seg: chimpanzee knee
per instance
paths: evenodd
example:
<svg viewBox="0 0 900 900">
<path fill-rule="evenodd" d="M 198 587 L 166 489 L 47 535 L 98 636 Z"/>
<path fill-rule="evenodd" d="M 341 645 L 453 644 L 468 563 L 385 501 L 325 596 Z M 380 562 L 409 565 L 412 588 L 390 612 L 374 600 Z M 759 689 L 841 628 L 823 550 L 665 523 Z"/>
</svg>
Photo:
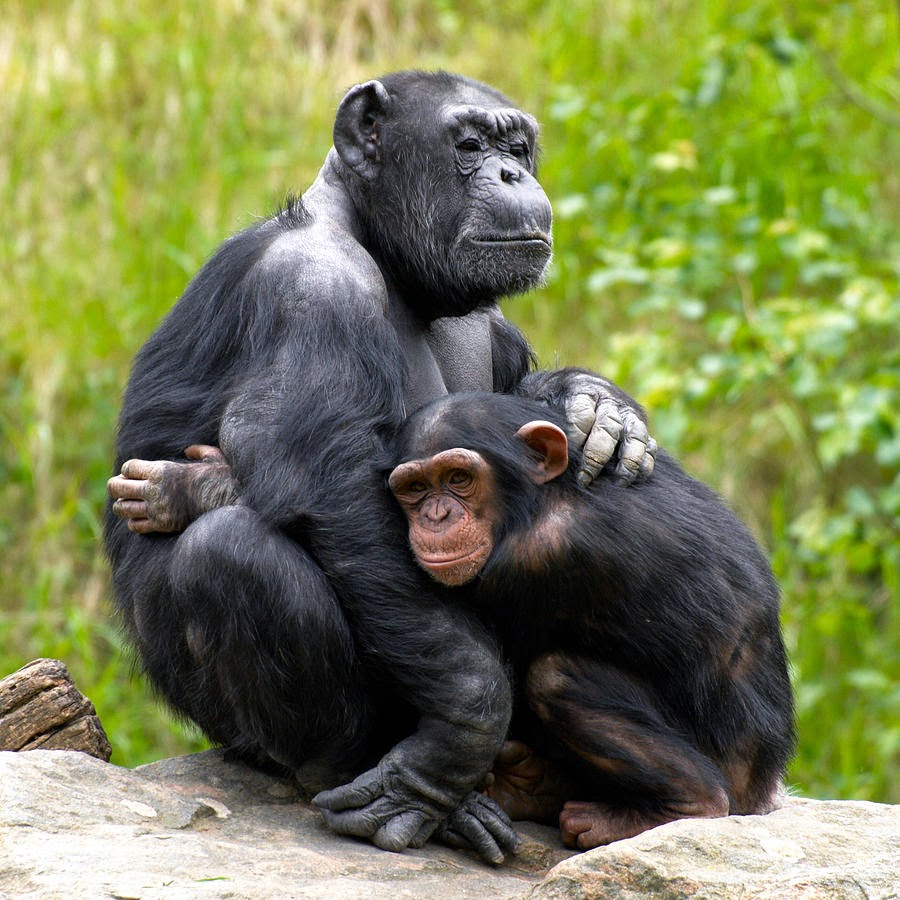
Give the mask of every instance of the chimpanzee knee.
<svg viewBox="0 0 900 900">
<path fill-rule="evenodd" d="M 658 700 L 641 680 L 605 663 L 577 655 L 559 652 L 548 652 L 536 658 L 529 666 L 526 678 L 526 694 L 530 708 L 545 724 L 568 715 L 577 717 L 585 712 L 586 698 L 590 698 L 589 709 L 594 714 L 612 713 L 637 719 L 646 724 L 663 727 L 663 721 L 656 708 Z"/>
<path fill-rule="evenodd" d="M 239 730 L 239 741 L 250 747 L 258 746 L 279 763 L 295 767 L 312 758 L 323 758 L 343 766 L 355 762 L 365 738 L 371 713 L 353 642 L 341 608 L 325 576 L 303 548 L 263 522 L 256 513 L 246 507 L 230 506 L 201 515 L 179 538 L 170 567 L 175 604 L 195 666 L 218 684 L 214 696 L 225 698 Z"/>
</svg>

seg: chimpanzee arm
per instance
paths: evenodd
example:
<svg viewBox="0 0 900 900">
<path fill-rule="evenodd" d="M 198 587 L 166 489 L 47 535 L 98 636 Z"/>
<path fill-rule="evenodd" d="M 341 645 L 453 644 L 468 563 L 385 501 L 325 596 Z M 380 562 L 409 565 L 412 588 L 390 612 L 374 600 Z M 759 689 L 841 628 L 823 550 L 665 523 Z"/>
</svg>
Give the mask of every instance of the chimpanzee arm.
<svg viewBox="0 0 900 900">
<path fill-rule="evenodd" d="M 503 317 L 499 307 L 493 307 L 490 311 L 491 347 L 493 378 L 493 391 L 499 393 L 515 393 L 517 387 L 522 381 L 535 367 L 537 363 L 536 358 L 521 330 L 508 320 Z"/>
<path fill-rule="evenodd" d="M 647 429 L 645 412 L 639 404 L 614 384 L 601 376 L 583 369 L 566 368 L 547 372 L 534 370 L 535 358 L 523 334 L 516 326 L 504 319 L 498 309 L 491 319 L 494 390 L 501 393 L 515 393 L 565 408 L 569 424 L 569 439 L 583 451 L 583 470 L 578 474 L 582 483 L 588 484 L 606 467 L 616 476 L 627 482 L 652 473 L 657 446 Z"/>
</svg>

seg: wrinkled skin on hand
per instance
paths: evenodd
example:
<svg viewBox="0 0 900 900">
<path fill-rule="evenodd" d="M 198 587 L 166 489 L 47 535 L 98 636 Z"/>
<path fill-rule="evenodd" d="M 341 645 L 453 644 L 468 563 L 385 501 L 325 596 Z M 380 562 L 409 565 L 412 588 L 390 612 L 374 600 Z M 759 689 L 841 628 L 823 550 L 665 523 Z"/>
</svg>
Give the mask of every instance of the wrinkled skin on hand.
<svg viewBox="0 0 900 900">
<path fill-rule="evenodd" d="M 475 850 L 484 859 L 495 864 L 503 863 L 506 853 L 515 853 L 521 842 L 506 812 L 490 797 L 482 793 L 472 792 L 463 801 L 436 829 L 433 836 L 450 847 Z"/>
<path fill-rule="evenodd" d="M 206 445 L 192 445 L 185 450 L 185 455 L 191 462 L 128 460 L 122 465 L 121 474 L 108 480 L 108 494 L 113 501 L 112 510 L 120 518 L 126 520 L 129 530 L 139 534 L 180 532 L 203 513 L 235 502 L 238 495 L 237 484 L 226 458 L 218 448 Z"/>
<path fill-rule="evenodd" d="M 518 847 L 519 839 L 507 815 L 489 798 L 475 792 L 468 793 L 461 802 L 455 801 L 445 786 L 429 780 L 415 755 L 414 739 L 407 739 L 387 754 L 376 767 L 362 774 L 350 783 L 318 794 L 312 801 L 321 810 L 326 823 L 335 832 L 369 839 L 381 849 L 398 852 L 407 847 L 420 848 L 433 836 L 452 846 L 473 849 L 489 862 L 499 864 Z"/>
<path fill-rule="evenodd" d="M 568 437 L 583 452 L 583 467 L 578 476 L 583 485 L 590 484 L 605 467 L 609 467 L 613 475 L 628 482 L 649 476 L 653 470 L 657 445 L 635 407 L 622 399 L 617 389 L 601 378 L 585 374 L 576 377 L 571 386 L 575 391 L 566 398 L 565 407 L 569 422 Z"/>
</svg>

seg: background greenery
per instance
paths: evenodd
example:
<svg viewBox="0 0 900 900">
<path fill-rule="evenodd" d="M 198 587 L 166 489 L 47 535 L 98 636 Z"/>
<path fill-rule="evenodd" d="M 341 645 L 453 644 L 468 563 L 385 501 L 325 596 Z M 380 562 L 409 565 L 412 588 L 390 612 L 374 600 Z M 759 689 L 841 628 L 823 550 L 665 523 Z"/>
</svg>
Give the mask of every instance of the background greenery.
<svg viewBox="0 0 900 900">
<path fill-rule="evenodd" d="M 784 620 L 797 688 L 800 745 L 790 782 L 809 795 L 900 801 L 900 696 L 897 635 L 900 606 L 900 283 L 900 71 L 897 6 L 889 1 L 633 0 L 440 0 L 132 0 L 6 1 L 0 29 L 0 676 L 38 655 L 62 657 L 94 701 L 113 741 L 115 762 L 130 765 L 199 746 L 197 736 L 177 728 L 134 678 L 109 617 L 108 575 L 99 547 L 100 521 L 120 393 L 135 351 L 218 242 L 311 181 L 328 147 L 332 113 L 345 87 L 385 70 L 411 66 L 458 70 L 498 85 L 543 122 L 542 177 L 556 209 L 556 262 L 547 288 L 505 304 L 506 313 L 525 328 L 545 364 L 581 363 L 606 372 L 647 404 L 657 437 L 731 501 L 769 549 L 784 590 Z"/>
</svg>

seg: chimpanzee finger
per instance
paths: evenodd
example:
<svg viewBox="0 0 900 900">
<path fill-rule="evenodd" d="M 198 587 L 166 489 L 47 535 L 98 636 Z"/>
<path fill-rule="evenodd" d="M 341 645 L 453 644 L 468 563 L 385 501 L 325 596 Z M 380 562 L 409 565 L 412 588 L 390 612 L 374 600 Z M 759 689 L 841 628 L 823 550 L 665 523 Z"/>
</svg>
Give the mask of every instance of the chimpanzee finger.
<svg viewBox="0 0 900 900">
<path fill-rule="evenodd" d="M 383 794 L 384 789 L 382 777 L 377 769 L 372 769 L 362 774 L 350 783 L 318 793 L 311 801 L 314 805 L 324 810 L 337 811 L 348 809 L 358 809 L 364 807 Z"/>
<path fill-rule="evenodd" d="M 604 398 L 596 406 L 594 423 L 583 448 L 582 468 L 579 477 L 582 484 L 589 484 L 613 456 L 623 433 L 624 426 L 622 414 L 616 402 L 611 398 Z"/>
<path fill-rule="evenodd" d="M 458 849 L 471 849 L 470 842 L 448 825 L 444 824 L 436 831 L 435 835 L 440 842 L 450 847 Z"/>
<path fill-rule="evenodd" d="M 123 463 L 120 471 L 122 476 L 126 479 L 147 480 L 151 480 L 155 477 L 158 477 L 160 464 L 157 462 L 139 459 L 129 459 Z"/>
<path fill-rule="evenodd" d="M 636 416 L 627 411 L 622 418 L 622 437 L 618 463 L 616 465 L 616 474 L 633 478 L 640 470 L 642 460 L 647 451 L 647 442 L 650 438 L 650 434 L 647 430 L 647 426 Z"/>
<path fill-rule="evenodd" d="M 477 794 L 473 796 L 471 812 L 490 833 L 497 843 L 504 851 L 513 852 L 517 849 L 521 842 L 519 836 L 506 812 L 491 798 L 482 794 Z"/>
<path fill-rule="evenodd" d="M 504 861 L 505 855 L 491 833 L 485 827 L 475 816 L 466 815 L 454 817 L 452 830 L 463 837 L 467 846 L 475 851 L 486 861 L 499 865 Z"/>
<path fill-rule="evenodd" d="M 144 480 L 140 480 L 128 478 L 121 475 L 117 475 L 109 479 L 107 483 L 107 491 L 109 496 L 115 500 L 141 500 L 145 498 L 148 482 Z"/>
<path fill-rule="evenodd" d="M 117 499 L 112 505 L 112 512 L 119 518 L 131 520 L 149 519 L 149 511 L 148 504 L 142 500 L 135 500 Z"/>
<path fill-rule="evenodd" d="M 623 416 L 623 424 L 620 455 L 615 471 L 616 475 L 630 481 L 637 477 L 641 471 L 643 462 L 648 453 L 650 437 L 645 423 L 630 410 L 626 410 Z"/>
<path fill-rule="evenodd" d="M 567 420 L 572 427 L 569 430 L 569 436 L 572 443 L 581 448 L 590 434 L 596 420 L 596 401 L 588 394 L 576 394 L 566 399 L 565 405 Z"/>
<path fill-rule="evenodd" d="M 226 462 L 226 458 L 219 448 L 211 445 L 195 445 L 188 446 L 184 451 L 184 455 L 189 459 L 207 462 Z"/>
<path fill-rule="evenodd" d="M 410 810 L 392 817 L 372 835 L 372 842 L 381 849 L 398 852 L 411 845 L 428 822 L 429 816 L 421 810 Z"/>
<path fill-rule="evenodd" d="M 439 839 L 451 846 L 473 848 L 485 859 L 497 865 L 503 861 L 506 852 L 515 852 L 521 842 L 508 816 L 495 802 L 485 795 L 473 792 L 463 802 L 441 825 L 438 831 Z"/>
<path fill-rule="evenodd" d="M 386 798 L 382 797 L 366 807 L 341 811 L 335 811 L 325 808 L 320 808 L 323 818 L 329 828 L 337 833 L 358 837 L 371 838 L 389 821 L 396 812 L 396 808 L 393 803 Z"/>
<path fill-rule="evenodd" d="M 645 454 L 641 461 L 640 468 L 638 475 L 639 478 L 645 478 L 653 472 L 655 464 L 655 458 L 658 448 L 657 441 L 650 435 L 647 445 Z"/>
<path fill-rule="evenodd" d="M 430 837 L 434 834 L 440 823 L 437 819 L 429 818 L 420 828 L 416 835 L 410 841 L 408 846 L 414 849 L 418 849 L 424 846 Z"/>
</svg>

